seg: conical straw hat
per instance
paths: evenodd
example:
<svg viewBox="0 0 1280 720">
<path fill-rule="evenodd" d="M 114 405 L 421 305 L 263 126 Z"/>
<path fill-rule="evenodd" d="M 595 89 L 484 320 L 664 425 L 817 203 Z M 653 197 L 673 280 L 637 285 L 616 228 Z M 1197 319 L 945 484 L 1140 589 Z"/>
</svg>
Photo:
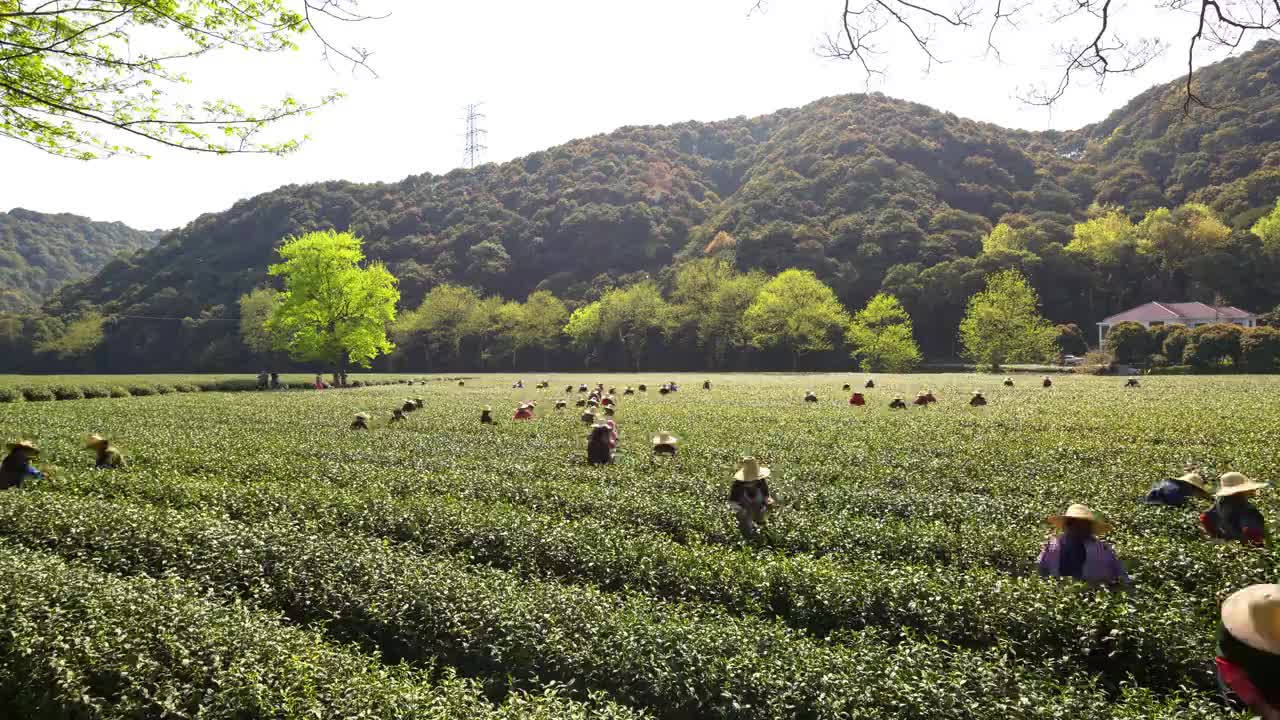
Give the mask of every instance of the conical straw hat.
<svg viewBox="0 0 1280 720">
<path fill-rule="evenodd" d="M 1280 584 L 1258 584 L 1243 589 L 1228 597 L 1222 606 L 1221 617 L 1224 627 L 1234 638 L 1256 650 L 1275 655 L 1280 655 Z"/>
<path fill-rule="evenodd" d="M 670 445 L 674 445 L 679 442 L 679 438 L 666 431 L 660 431 L 650 439 L 653 445 L 658 445 L 663 444 Z"/>
<path fill-rule="evenodd" d="M 1258 481 L 1251 479 L 1239 472 L 1229 472 L 1222 475 L 1219 479 L 1219 486 L 1215 496 L 1222 497 L 1260 489 L 1267 487 L 1268 483 Z"/>
<path fill-rule="evenodd" d="M 767 467 L 761 466 L 757 460 L 753 457 L 748 456 L 739 461 L 738 469 L 734 476 L 734 479 L 750 481 L 762 479 L 769 477 L 771 470 Z"/>
<path fill-rule="evenodd" d="M 1065 513 L 1048 517 L 1048 523 L 1060 529 L 1064 528 L 1067 519 L 1075 519 L 1086 520 L 1092 523 L 1094 535 L 1105 535 L 1111 530 L 1111 526 L 1100 518 L 1086 505 L 1077 503 L 1071 505 Z"/>
</svg>

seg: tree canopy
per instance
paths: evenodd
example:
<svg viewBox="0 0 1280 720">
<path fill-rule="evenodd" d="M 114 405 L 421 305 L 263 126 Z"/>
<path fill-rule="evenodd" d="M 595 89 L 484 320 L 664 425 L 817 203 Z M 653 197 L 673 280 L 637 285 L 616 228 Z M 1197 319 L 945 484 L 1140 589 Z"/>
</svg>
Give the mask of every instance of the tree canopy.
<svg viewBox="0 0 1280 720">
<path fill-rule="evenodd" d="M 330 231 L 312 233 L 287 240 L 278 250 L 282 262 L 269 267 L 269 274 L 283 278 L 284 289 L 266 324 L 266 329 L 292 357 L 301 360 L 330 362 L 339 370 L 344 370 L 348 362 L 366 366 L 379 355 L 395 348 L 387 336 L 387 328 L 396 318 L 396 306 L 400 298 L 394 278 L 380 262 L 363 266 L 362 240 L 351 234 Z"/>
<path fill-rule="evenodd" d="M 744 329 L 755 347 L 766 349 L 784 349 L 792 354 L 794 367 L 802 354 L 832 349 L 834 339 L 850 321 L 849 315 L 831 288 L 818 279 L 812 271 L 791 269 L 779 274 L 763 286 L 743 316 Z"/>
<path fill-rule="evenodd" d="M 1017 270 L 1006 270 L 988 277 L 985 289 L 970 298 L 965 316 L 960 325 L 960 335 L 967 356 L 976 363 L 992 368 L 998 368 L 1006 363 L 1027 362 L 1044 362 L 1055 352 L 1057 329 L 1039 314 L 1039 300 L 1035 291 Z"/>
<path fill-rule="evenodd" d="M 250 110 L 230 99 L 190 97 L 188 92 L 169 96 L 177 87 L 192 84 L 185 68 L 194 60 L 226 47 L 268 54 L 296 50 L 301 36 L 318 36 L 328 56 L 363 66 L 369 54 L 357 48 L 343 49 L 327 41 L 319 26 L 324 21 L 349 22 L 368 18 L 356 10 L 357 0 L 0 0 L 0 136 L 57 155 L 85 159 L 118 154 L 142 154 L 144 145 L 154 144 L 207 153 L 260 152 L 282 154 L 298 148 L 297 138 L 269 137 L 266 131 L 280 121 L 308 113 L 337 99 L 337 94 L 302 101 L 286 94 L 274 104 Z"/>
<path fill-rule="evenodd" d="M 880 293 L 873 297 L 866 306 L 855 314 L 847 332 L 847 340 L 853 349 L 852 354 L 864 371 L 888 372 L 909 372 L 921 361 L 921 354 L 914 338 L 911 319 L 895 296 Z"/>
</svg>

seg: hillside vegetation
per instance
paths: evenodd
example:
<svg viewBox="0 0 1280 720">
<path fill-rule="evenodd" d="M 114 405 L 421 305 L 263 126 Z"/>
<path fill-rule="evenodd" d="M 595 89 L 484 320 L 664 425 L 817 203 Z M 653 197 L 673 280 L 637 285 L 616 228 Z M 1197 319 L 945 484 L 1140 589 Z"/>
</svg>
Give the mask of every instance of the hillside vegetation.
<svg viewBox="0 0 1280 720">
<path fill-rule="evenodd" d="M 135 230 L 121 223 L 96 222 L 84 217 L 67 214 L 45 214 L 18 208 L 6 213 L 0 211 L 0 312 L 33 310 L 62 285 L 96 274 L 114 256 L 152 247 L 163 233 Z"/>
<path fill-rule="evenodd" d="M 728 259 L 740 270 L 812 269 L 853 310 L 880 290 L 897 295 L 915 320 L 915 334 L 928 355 L 955 354 L 956 330 L 966 300 L 996 270 L 1015 267 L 1032 280 L 1050 320 L 1087 327 L 1111 312 L 1148 299 L 1223 301 L 1261 312 L 1280 302 L 1279 261 L 1248 228 L 1280 198 L 1280 43 L 1270 42 L 1196 74 L 1205 94 L 1222 104 L 1184 117 L 1177 83 L 1149 89 L 1101 123 L 1071 132 L 1029 133 L 972 121 L 878 94 L 834 97 L 757 118 L 621 129 L 503 163 L 383 184 L 330 183 L 283 187 L 198 219 L 140 255 L 110 261 L 96 275 L 66 287 L 45 306 L 45 313 L 64 318 L 94 306 L 106 314 L 111 366 L 133 370 L 230 368 L 249 361 L 235 334 L 239 297 L 268 282 L 265 272 L 282 237 L 315 229 L 349 229 L 399 278 L 403 308 L 416 308 L 430 289 L 447 282 L 470 286 L 482 294 L 520 300 L 535 290 L 549 290 L 573 308 L 597 299 L 610 289 L 651 279 L 669 293 L 678 264 L 708 254 Z M 1134 222 L 1160 207 L 1174 207 L 1194 203 L 1181 217 L 1226 228 L 1210 244 L 1170 249 L 1157 242 L 1129 242 L 1142 252 L 1097 253 L 1074 241 L 1081 225 L 1113 206 Z"/>
</svg>

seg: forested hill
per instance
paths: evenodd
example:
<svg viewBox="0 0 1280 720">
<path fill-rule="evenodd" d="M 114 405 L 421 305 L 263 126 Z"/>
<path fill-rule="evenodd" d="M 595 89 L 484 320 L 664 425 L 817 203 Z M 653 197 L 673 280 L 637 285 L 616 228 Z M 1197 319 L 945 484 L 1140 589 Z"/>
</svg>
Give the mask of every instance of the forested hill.
<svg viewBox="0 0 1280 720">
<path fill-rule="evenodd" d="M 111 261 L 95 276 L 64 288 L 45 308 L 58 316 L 91 304 L 118 318 L 107 327 L 120 364 L 131 369 L 224 366 L 243 360 L 232 322 L 240 295 L 264 283 L 275 246 L 287 235 L 322 228 L 349 229 L 365 238 L 368 255 L 386 262 L 401 283 L 402 307 L 415 307 L 428 289 L 447 280 L 517 300 L 541 287 L 573 303 L 596 298 L 603 290 L 648 276 L 663 282 L 673 264 L 704 254 L 724 255 L 742 269 L 812 268 L 853 309 L 881 288 L 898 294 L 916 319 L 917 334 L 927 353 L 950 354 L 965 300 L 993 268 L 1018 267 L 1033 280 L 1051 320 L 1089 325 L 1120 306 L 1152 299 L 1223 299 L 1259 311 L 1280 301 L 1275 269 L 1246 229 L 1280 197 L 1280 43 L 1270 42 L 1198 73 L 1198 88 L 1218 106 L 1182 114 L 1182 86 L 1176 82 L 1149 90 L 1097 125 L 1070 132 L 1029 133 L 977 122 L 877 94 L 834 97 L 757 118 L 632 128 L 567 143 L 511 162 L 382 184 L 331 183 L 284 187 L 199 219 L 167 236 L 151 251 Z M 1094 203 L 1119 206 L 1135 220 L 1154 207 L 1204 201 L 1234 231 L 1211 252 L 1178 258 L 1151 254 L 1127 261 L 1064 250 Z M 172 342 L 172 328 L 126 316 L 188 317 L 194 355 Z M 1001 221 L 1015 231 L 1016 241 L 984 249 L 984 241 Z"/>
<path fill-rule="evenodd" d="M 35 310 L 51 294 L 64 284 L 95 274 L 115 255 L 152 247 L 164 233 L 137 231 L 121 223 L 95 222 L 87 218 L 68 214 L 44 214 L 18 208 L 6 213 L 0 211 L 0 312 Z"/>
</svg>

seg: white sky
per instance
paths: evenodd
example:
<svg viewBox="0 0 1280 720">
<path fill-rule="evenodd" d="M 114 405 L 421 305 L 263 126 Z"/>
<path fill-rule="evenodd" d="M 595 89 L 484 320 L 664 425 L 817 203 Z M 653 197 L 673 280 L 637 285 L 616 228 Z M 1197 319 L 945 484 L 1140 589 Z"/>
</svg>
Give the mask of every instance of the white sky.
<svg viewBox="0 0 1280 720">
<path fill-rule="evenodd" d="M 152 159 L 119 158 L 84 162 L 51 157 L 0 139 L 0 206 L 75 213 L 145 229 L 174 227 L 280 185 L 335 179 L 393 182 L 411 174 L 445 172 L 462 164 L 462 107 L 483 100 L 489 161 L 503 161 L 574 139 L 624 126 L 759 115 L 828 96 L 867 90 L 866 78 L 856 64 L 823 59 L 815 51 L 822 34 L 835 29 L 841 0 L 771 0 L 764 13 L 748 14 L 754 0 L 650 0 L 642 4 L 583 0 L 512 1 L 364 0 L 365 10 L 388 9 L 392 18 L 343 28 L 343 34 L 375 52 L 371 62 L 379 78 L 330 69 L 312 48 L 281 56 L 263 57 L 232 51 L 206 58 L 188 68 L 201 95 L 266 101 L 288 92 L 305 99 L 337 88 L 348 97 L 288 130 L 312 138 L 299 152 L 283 158 L 247 156 L 216 157 L 156 149 Z M 1113 23 L 1133 35 L 1166 37 L 1174 46 L 1136 77 L 1112 77 L 1102 91 L 1090 82 L 1075 87 L 1053 111 L 1025 106 L 1015 95 L 1032 83 L 1056 77 L 1054 47 L 1086 31 L 1086 26 L 1042 21 L 1050 0 L 1035 0 L 1016 32 L 1005 28 L 998 37 L 1004 63 L 983 57 L 985 26 L 937 50 L 949 63 L 926 72 L 924 58 L 899 35 L 886 36 L 888 50 L 878 59 L 890 72 L 870 89 L 981 120 L 1026 129 L 1069 129 L 1098 120 L 1150 85 L 1177 77 L 1184 67 L 1188 17 L 1151 11 L 1152 1 L 1131 0 Z M 1223 57 L 1204 52 L 1201 63 Z"/>
</svg>

